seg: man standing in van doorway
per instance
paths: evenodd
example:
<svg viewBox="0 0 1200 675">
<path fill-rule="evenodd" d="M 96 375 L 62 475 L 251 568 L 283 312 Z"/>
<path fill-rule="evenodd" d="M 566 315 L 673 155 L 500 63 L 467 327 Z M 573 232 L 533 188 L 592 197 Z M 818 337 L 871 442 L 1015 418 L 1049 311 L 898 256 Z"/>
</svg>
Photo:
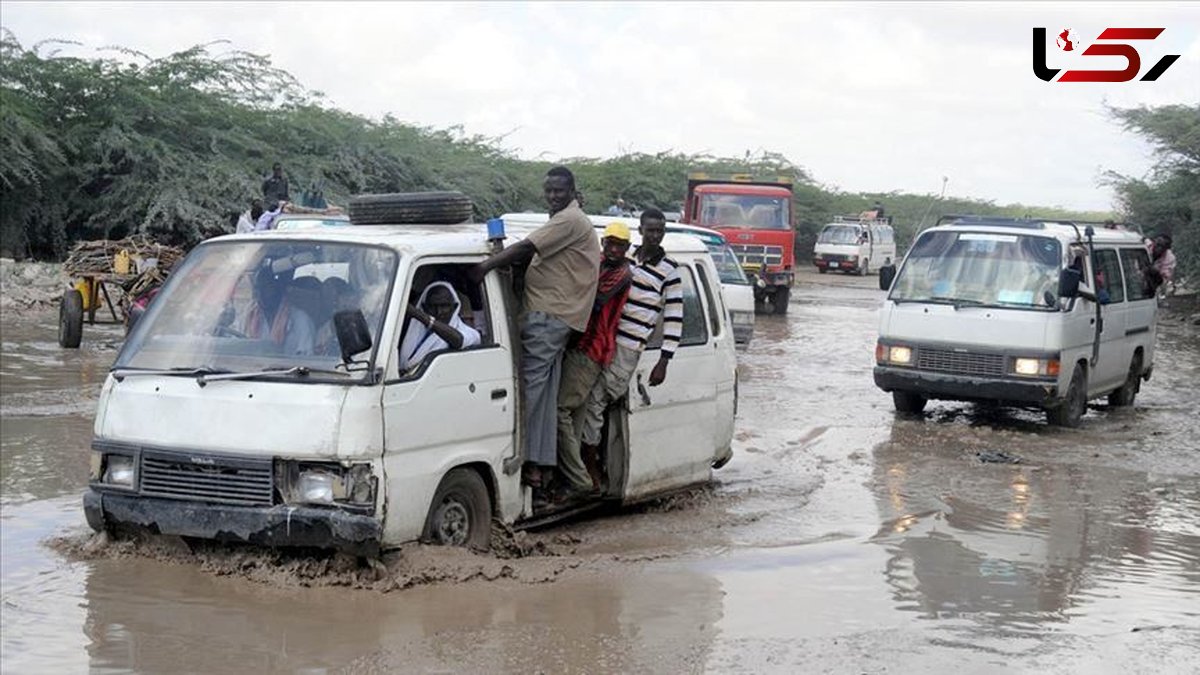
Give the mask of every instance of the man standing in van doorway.
<svg viewBox="0 0 1200 675">
<path fill-rule="evenodd" d="M 602 239 L 603 256 L 595 299 L 587 329 L 573 348 L 568 349 L 564 356 L 558 402 L 558 448 L 559 470 L 567 483 L 564 496 L 583 495 L 600 488 L 600 474 L 595 455 L 581 456 L 580 439 L 587 400 L 604 367 L 611 363 L 616 350 L 617 329 L 633 277 L 627 254 L 631 241 L 629 227 L 620 221 L 608 224 Z"/>
<path fill-rule="evenodd" d="M 564 167 L 554 167 L 547 172 L 543 185 L 544 195 L 549 207 L 550 220 L 522 240 L 471 268 L 468 275 L 472 282 L 479 284 L 491 269 L 529 263 L 525 276 L 524 311 L 521 321 L 522 356 L 521 360 L 525 442 L 525 481 L 535 487 L 542 487 L 557 464 L 557 404 L 562 356 L 572 332 L 583 333 L 586 329 L 597 287 L 601 250 L 590 221 L 578 205 L 574 175 Z"/>
<path fill-rule="evenodd" d="M 666 256 L 661 244 L 665 235 L 665 217 L 659 209 L 649 207 L 641 214 L 639 231 L 643 242 L 634 252 L 633 279 L 617 328 L 616 351 L 611 363 L 604 369 L 589 396 L 586 406 L 582 440 L 586 447 L 583 454 L 594 452 L 601 440 L 605 411 L 611 403 L 626 394 L 631 379 L 651 335 L 662 317 L 663 333 L 659 359 L 649 375 L 649 386 L 659 386 L 666 378 L 668 366 L 678 346 L 682 334 L 683 320 L 682 282 L 678 263 Z"/>
</svg>

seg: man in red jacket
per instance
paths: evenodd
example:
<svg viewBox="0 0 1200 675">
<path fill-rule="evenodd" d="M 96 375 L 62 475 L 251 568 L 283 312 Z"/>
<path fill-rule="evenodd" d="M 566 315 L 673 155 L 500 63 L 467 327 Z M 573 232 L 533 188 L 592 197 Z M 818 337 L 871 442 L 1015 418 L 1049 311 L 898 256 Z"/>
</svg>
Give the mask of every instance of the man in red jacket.
<svg viewBox="0 0 1200 675">
<path fill-rule="evenodd" d="M 611 362 L 616 349 L 617 328 L 632 279 L 630 264 L 626 256 L 631 244 L 630 231 L 625 223 L 615 222 L 606 227 L 602 241 L 602 257 L 595 301 L 587 328 L 574 347 L 564 353 L 561 382 L 559 388 L 557 446 L 559 471 L 566 480 L 564 500 L 598 491 L 600 481 L 599 469 L 594 458 L 581 458 L 581 434 L 586 401 L 603 368 Z"/>
</svg>

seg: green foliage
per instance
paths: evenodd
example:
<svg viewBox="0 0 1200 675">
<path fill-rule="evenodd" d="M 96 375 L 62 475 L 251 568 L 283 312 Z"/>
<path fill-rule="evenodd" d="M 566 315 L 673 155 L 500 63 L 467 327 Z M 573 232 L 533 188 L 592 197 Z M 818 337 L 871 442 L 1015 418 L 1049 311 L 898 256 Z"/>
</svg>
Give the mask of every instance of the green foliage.
<svg viewBox="0 0 1200 675">
<path fill-rule="evenodd" d="M 461 128 L 431 129 L 404 124 L 389 116 L 377 121 L 333 108 L 262 56 L 229 49 L 222 43 L 203 44 L 159 59 L 113 47 L 92 58 L 66 57 L 53 51 L 54 42 L 25 47 L 6 31 L 0 41 L 0 251 L 39 257 L 62 257 L 73 240 L 147 233 L 169 243 L 186 245 L 232 229 L 237 216 L 261 191 L 261 183 L 273 161 L 283 163 L 293 196 L 318 186 L 330 202 L 344 204 L 353 194 L 421 190 L 460 190 L 474 199 L 478 217 L 543 208 L 540 183 L 549 162 L 520 160 L 501 148 L 500 139 L 465 135 Z M 930 195 L 849 193 L 828 190 L 786 157 L 768 152 L 736 158 L 666 152 L 655 154 L 634 153 L 608 159 L 576 158 L 562 161 L 576 173 L 590 212 L 600 213 L 619 196 L 634 206 L 681 210 L 689 171 L 793 176 L 800 253 L 810 252 L 817 232 L 835 214 L 859 213 L 879 198 L 896 223 L 901 245 L 940 214 L 953 212 L 1103 218 L 1108 214 L 1075 214 L 1030 207 L 951 199 L 935 202 Z"/>
<path fill-rule="evenodd" d="M 1107 179 L 1116 188 L 1122 217 L 1141 226 L 1146 233 L 1170 233 L 1174 240 L 1174 250 L 1178 260 L 1177 274 L 1182 277 L 1196 278 L 1200 273 L 1200 104 L 1191 106 L 1173 105 L 1159 107 L 1109 108 L 1109 114 L 1127 130 L 1136 132 L 1150 142 L 1156 153 L 1158 160 L 1149 177 L 1145 179 L 1110 173 Z"/>
</svg>

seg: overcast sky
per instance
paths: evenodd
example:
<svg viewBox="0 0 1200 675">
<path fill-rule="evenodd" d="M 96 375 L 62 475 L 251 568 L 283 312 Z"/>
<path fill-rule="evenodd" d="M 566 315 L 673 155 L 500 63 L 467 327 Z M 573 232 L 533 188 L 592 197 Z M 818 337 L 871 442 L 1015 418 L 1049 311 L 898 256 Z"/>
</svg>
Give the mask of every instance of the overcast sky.
<svg viewBox="0 0 1200 675">
<path fill-rule="evenodd" d="M 1098 182 L 1105 169 L 1142 176 L 1153 162 L 1149 146 L 1108 119 L 1101 106 L 1200 102 L 1200 3 L 794 3 L 602 3 L 462 4 L 440 3 L 39 3 L 4 0 L 0 20 L 26 46 L 50 37 L 81 41 L 85 55 L 105 45 L 122 45 L 157 56 L 216 39 L 229 39 L 236 48 L 265 54 L 338 107 L 373 117 L 388 113 L 408 122 L 439 127 L 461 124 L 468 133 L 505 136 L 503 144 L 523 157 L 611 156 L 625 152 L 671 150 L 734 155 L 765 149 L 781 152 L 826 185 L 852 191 L 938 192 L 946 175 L 950 195 L 1082 209 L 1110 209 L 1113 193 Z M 1031 30 L 1044 25 L 1051 35 L 1069 27 L 1085 48 L 1107 26 L 1167 28 L 1156 41 L 1138 43 L 1144 73 L 1164 54 L 1183 55 L 1156 83 L 1044 83 L 1031 73 Z M 1062 52 L 1050 42 L 1050 67 L 1120 69 L 1123 59 Z"/>
</svg>

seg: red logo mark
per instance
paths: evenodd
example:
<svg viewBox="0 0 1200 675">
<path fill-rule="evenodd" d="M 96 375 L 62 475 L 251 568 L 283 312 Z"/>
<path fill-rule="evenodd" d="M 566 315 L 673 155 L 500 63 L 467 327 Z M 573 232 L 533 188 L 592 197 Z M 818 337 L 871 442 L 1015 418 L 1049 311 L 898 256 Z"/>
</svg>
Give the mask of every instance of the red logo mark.
<svg viewBox="0 0 1200 675">
<path fill-rule="evenodd" d="M 1082 56 L 1118 56 L 1126 59 L 1126 67 L 1121 70 L 1067 70 L 1059 77 L 1056 82 L 1127 82 L 1136 78 L 1141 69 L 1141 58 L 1137 49 L 1129 44 L 1115 41 L 1122 40 L 1134 41 L 1143 40 L 1147 41 L 1156 39 L 1165 29 L 1161 28 L 1110 28 L 1105 29 L 1099 36 L 1096 43 L 1089 46 L 1082 52 Z M 1046 28 L 1036 26 L 1033 30 L 1033 69 L 1036 76 L 1047 82 L 1052 82 L 1061 69 L 1048 68 L 1046 64 Z M 1146 82 L 1157 80 L 1181 55 L 1165 55 L 1139 80 Z M 1065 29 L 1056 37 L 1056 45 L 1063 51 L 1073 51 L 1078 43 L 1071 29 Z M 1100 41 L 1114 41 L 1110 44 Z"/>
</svg>

